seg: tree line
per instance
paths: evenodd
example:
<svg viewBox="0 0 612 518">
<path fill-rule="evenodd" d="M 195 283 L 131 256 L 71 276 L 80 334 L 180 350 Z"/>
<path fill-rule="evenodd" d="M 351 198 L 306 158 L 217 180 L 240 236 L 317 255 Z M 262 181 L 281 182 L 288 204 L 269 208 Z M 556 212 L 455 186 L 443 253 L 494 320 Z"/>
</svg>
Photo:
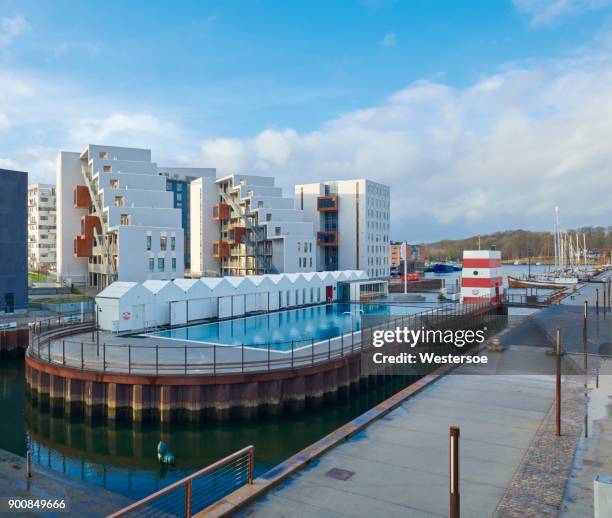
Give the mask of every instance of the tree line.
<svg viewBox="0 0 612 518">
<path fill-rule="evenodd" d="M 545 258 L 554 256 L 554 241 L 552 232 L 537 232 L 518 229 L 503 231 L 485 235 L 468 237 L 464 239 L 450 240 L 443 240 L 425 244 L 424 243 L 427 259 L 440 261 L 447 260 L 460 260 L 464 250 L 478 250 L 480 237 L 480 249 L 486 250 L 494 247 L 502 252 L 503 259 L 512 260 L 524 259 L 528 257 L 537 258 Z M 599 250 L 608 251 L 612 250 L 612 226 L 605 227 L 601 226 L 590 226 L 571 230 L 567 232 L 573 234 L 578 233 L 580 246 L 582 246 L 582 235 L 586 235 L 586 247 L 588 251 Z"/>
</svg>

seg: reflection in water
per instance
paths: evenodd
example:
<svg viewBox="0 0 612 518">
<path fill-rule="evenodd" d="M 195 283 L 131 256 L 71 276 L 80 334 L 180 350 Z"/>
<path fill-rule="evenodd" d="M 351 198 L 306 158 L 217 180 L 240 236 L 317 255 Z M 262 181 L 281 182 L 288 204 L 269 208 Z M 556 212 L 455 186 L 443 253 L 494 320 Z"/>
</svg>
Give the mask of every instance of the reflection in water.
<svg viewBox="0 0 612 518">
<path fill-rule="evenodd" d="M 134 498 L 141 498 L 249 444 L 255 445 L 256 475 L 261 473 L 329 433 L 404 387 L 412 380 L 390 376 L 385 383 L 352 395 L 348 400 L 332 402 L 306 411 L 287 416 L 235 421 L 190 423 L 123 423 L 111 424 L 105 421 L 57 416 L 26 401 L 23 361 L 0 364 L 0 386 L 3 390 L 0 405 L 0 447 L 24 456 L 29 432 L 33 461 L 58 471 Z M 176 456 L 177 465 L 169 467 L 160 466 L 156 457 L 156 447 L 160 439 L 166 442 Z"/>
</svg>

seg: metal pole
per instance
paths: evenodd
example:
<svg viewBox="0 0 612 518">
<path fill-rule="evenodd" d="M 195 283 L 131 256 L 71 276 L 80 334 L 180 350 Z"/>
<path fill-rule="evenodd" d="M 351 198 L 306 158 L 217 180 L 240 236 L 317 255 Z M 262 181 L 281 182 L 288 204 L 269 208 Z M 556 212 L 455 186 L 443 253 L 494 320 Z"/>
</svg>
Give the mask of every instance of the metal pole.
<svg viewBox="0 0 612 518">
<path fill-rule="evenodd" d="M 191 518 L 192 514 L 191 513 L 191 505 L 192 485 L 192 481 L 188 480 L 186 487 L 185 494 L 185 518 Z"/>
<path fill-rule="evenodd" d="M 253 484 L 254 461 L 254 450 L 252 447 L 248 452 L 248 468 L 247 483 L 251 485 Z"/>
<path fill-rule="evenodd" d="M 561 436 L 561 353 L 560 334 L 560 330 L 561 329 L 557 328 L 556 333 L 556 432 L 557 436 Z"/>
<path fill-rule="evenodd" d="M 588 320 L 587 322 L 588 310 L 588 301 L 585 301 L 584 304 L 583 328 L 583 356 L 584 354 L 583 366 L 586 374 L 588 366 L 587 364 L 588 360 L 588 333 L 587 328 Z"/>
<path fill-rule="evenodd" d="M 213 374 L 216 375 L 216 342 L 214 342 L 213 345 Z"/>
<path fill-rule="evenodd" d="M 294 342 L 292 339 L 291 344 L 291 367 L 293 370 L 294 364 Z"/>
<path fill-rule="evenodd" d="M 267 359 L 267 370 L 270 371 L 270 357 L 271 343 L 269 342 L 268 341 Z"/>
<path fill-rule="evenodd" d="M 311 364 L 314 365 L 314 338 L 312 338 L 311 341 Z"/>
<path fill-rule="evenodd" d="M 106 345 L 104 342 L 103 347 L 103 370 L 105 373 L 106 369 Z"/>
<path fill-rule="evenodd" d="M 603 311 L 604 319 L 606 319 L 607 306 L 606 295 L 606 290 L 602 288 L 603 300 Z"/>
<path fill-rule="evenodd" d="M 407 270 L 406 272 L 407 264 L 407 243 L 405 242 L 403 243 L 404 259 L 403 267 L 404 273 L 404 294 L 407 294 Z"/>
<path fill-rule="evenodd" d="M 244 373 L 244 343 L 242 343 L 241 346 L 241 372 Z"/>
<path fill-rule="evenodd" d="M 66 364 L 65 357 L 65 342 L 66 341 L 62 340 L 62 365 L 64 365 Z"/>
<path fill-rule="evenodd" d="M 32 474 L 31 467 L 31 454 L 29 446 L 26 453 L 26 478 L 31 478 Z"/>
<path fill-rule="evenodd" d="M 156 344 L 155 349 L 155 363 L 156 375 L 158 375 L 158 369 L 159 361 L 158 363 L 159 350 L 159 346 L 160 345 Z"/>
<path fill-rule="evenodd" d="M 585 414 L 584 419 L 584 434 L 585 438 L 588 438 L 588 414 Z"/>
<path fill-rule="evenodd" d="M 184 373 L 186 376 L 187 372 L 187 344 L 184 344 Z"/>
<path fill-rule="evenodd" d="M 460 518 L 460 505 L 459 482 L 459 443 L 460 429 L 456 426 L 451 426 L 449 431 L 450 439 L 450 509 L 449 518 Z"/>
<path fill-rule="evenodd" d="M 84 362 L 83 345 L 83 341 L 81 341 L 81 369 L 85 368 L 84 367 Z"/>
<path fill-rule="evenodd" d="M 128 374 L 131 374 L 131 344 L 128 344 Z"/>
<path fill-rule="evenodd" d="M 598 317 L 599 313 L 599 288 L 596 288 L 596 314 Z"/>
</svg>

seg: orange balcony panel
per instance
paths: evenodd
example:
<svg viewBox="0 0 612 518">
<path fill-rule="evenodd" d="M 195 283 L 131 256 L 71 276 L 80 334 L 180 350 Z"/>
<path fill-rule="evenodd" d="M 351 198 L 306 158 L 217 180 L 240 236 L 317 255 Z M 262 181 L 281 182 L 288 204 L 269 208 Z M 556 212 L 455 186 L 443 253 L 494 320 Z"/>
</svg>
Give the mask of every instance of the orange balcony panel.
<svg viewBox="0 0 612 518">
<path fill-rule="evenodd" d="M 98 216 L 92 215 L 86 215 L 81 218 L 81 233 L 83 236 L 91 239 L 93 236 L 93 229 L 96 228 L 97 232 L 102 233 L 100 220 Z"/>
<path fill-rule="evenodd" d="M 319 196 L 317 199 L 317 210 L 320 212 L 336 212 L 338 209 L 338 205 L 339 201 L 338 196 Z"/>
<path fill-rule="evenodd" d="M 92 239 L 81 235 L 74 237 L 74 257 L 90 257 L 92 254 Z"/>
<path fill-rule="evenodd" d="M 229 238 L 228 242 L 233 245 L 242 244 L 244 236 L 246 232 L 246 228 L 237 226 L 235 226 L 229 233 Z"/>
<path fill-rule="evenodd" d="M 222 241 L 213 241 L 213 251 L 212 256 L 216 258 L 220 258 L 229 257 L 230 255 L 229 243 Z"/>
<path fill-rule="evenodd" d="M 230 219 L 230 206 L 224 203 L 220 203 L 213 206 L 213 220 L 218 221 L 225 221 Z"/>
<path fill-rule="evenodd" d="M 77 185 L 74 189 L 74 208 L 89 209 L 92 205 L 91 199 L 88 188 L 82 185 Z"/>
<path fill-rule="evenodd" d="M 317 244 L 320 246 L 325 247 L 338 246 L 338 238 L 339 236 L 337 231 L 318 231 L 317 234 Z"/>
</svg>

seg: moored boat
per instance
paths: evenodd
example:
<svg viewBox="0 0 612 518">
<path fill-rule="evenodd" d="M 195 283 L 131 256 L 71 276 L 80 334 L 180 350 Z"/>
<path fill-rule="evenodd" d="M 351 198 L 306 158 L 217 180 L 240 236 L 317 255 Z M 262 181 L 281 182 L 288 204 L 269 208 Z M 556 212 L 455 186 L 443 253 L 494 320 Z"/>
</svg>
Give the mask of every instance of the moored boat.
<svg viewBox="0 0 612 518">
<path fill-rule="evenodd" d="M 508 276 L 508 288 L 529 288 L 552 289 L 556 289 L 560 290 L 565 288 L 568 286 L 561 283 L 542 280 L 525 279 L 521 279 L 510 276 Z"/>
</svg>

